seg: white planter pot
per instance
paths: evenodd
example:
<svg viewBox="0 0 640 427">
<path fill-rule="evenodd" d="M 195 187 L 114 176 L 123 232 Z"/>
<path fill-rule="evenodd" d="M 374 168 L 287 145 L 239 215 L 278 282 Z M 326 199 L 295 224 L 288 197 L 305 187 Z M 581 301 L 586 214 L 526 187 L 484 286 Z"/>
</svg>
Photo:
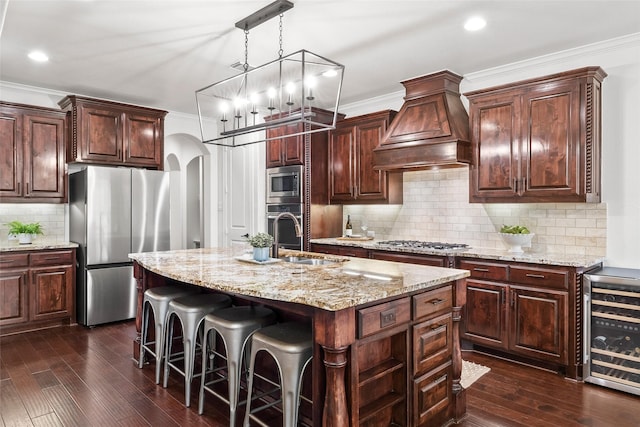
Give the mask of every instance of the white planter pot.
<svg viewBox="0 0 640 427">
<path fill-rule="evenodd" d="M 28 234 L 20 233 L 22 234 L 18 234 L 18 238 L 19 244 L 31 244 L 32 242 L 32 234 Z"/>
<path fill-rule="evenodd" d="M 254 246 L 253 251 L 253 256 L 254 260 L 262 262 L 262 261 L 266 261 L 269 260 L 269 252 L 270 248 L 269 247 L 263 248 L 255 248 Z"/>
</svg>

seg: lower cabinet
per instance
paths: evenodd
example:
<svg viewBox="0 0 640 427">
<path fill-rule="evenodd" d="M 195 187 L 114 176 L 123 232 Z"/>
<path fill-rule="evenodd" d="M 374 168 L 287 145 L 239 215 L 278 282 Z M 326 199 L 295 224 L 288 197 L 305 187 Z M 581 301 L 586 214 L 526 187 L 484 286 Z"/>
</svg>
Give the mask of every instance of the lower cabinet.
<svg viewBox="0 0 640 427">
<path fill-rule="evenodd" d="M 576 296 L 579 279 L 571 267 L 536 266 L 462 259 L 458 263 L 458 268 L 470 270 L 472 276 L 466 280 L 466 302 L 463 319 L 462 338 L 474 344 L 502 351 L 555 367 L 574 378 L 580 376 L 575 367 L 581 363 L 579 338 L 580 322 L 576 315 L 580 308 L 580 298 Z M 577 301 L 574 306 L 569 301 Z"/>
<path fill-rule="evenodd" d="M 354 382 L 354 402 L 360 403 L 353 425 L 368 426 L 437 426 L 446 424 L 454 415 L 453 382 L 453 322 L 454 288 L 450 283 L 440 288 L 357 310 L 358 338 L 352 356 L 357 372 Z"/>
<path fill-rule="evenodd" d="M 349 246 L 337 245 L 332 245 L 318 244 L 310 243 L 310 251 L 318 253 L 331 254 L 335 255 L 356 257 L 363 258 L 369 258 L 369 251 L 365 248 Z"/>
<path fill-rule="evenodd" d="M 0 254 L 0 293 L 1 297 L 0 306 L 0 335 L 8 335 L 14 333 L 45 328 L 55 326 L 75 323 L 75 249 L 53 250 Z"/>
</svg>

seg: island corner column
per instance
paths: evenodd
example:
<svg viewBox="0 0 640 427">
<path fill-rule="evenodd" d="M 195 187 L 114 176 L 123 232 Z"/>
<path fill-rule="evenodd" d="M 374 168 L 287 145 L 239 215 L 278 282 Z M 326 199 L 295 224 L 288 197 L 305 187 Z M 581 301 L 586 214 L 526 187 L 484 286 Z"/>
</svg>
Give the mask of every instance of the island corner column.
<svg viewBox="0 0 640 427">
<path fill-rule="evenodd" d="M 318 425 L 316 421 L 322 418 L 322 427 L 346 427 L 351 425 L 352 415 L 349 409 L 349 393 L 346 377 L 350 374 L 348 361 L 350 347 L 355 341 L 356 328 L 354 307 L 338 311 L 331 311 L 316 309 L 314 317 L 314 337 L 316 348 L 314 352 L 321 359 L 322 364 L 316 364 L 314 371 L 318 373 L 323 370 L 325 382 L 319 381 L 317 385 L 314 378 L 314 402 L 320 399 L 324 402 L 323 407 L 314 409 L 314 425 Z M 318 375 L 313 378 L 322 377 Z"/>
<path fill-rule="evenodd" d="M 456 281 L 454 289 L 453 319 L 453 355 L 452 359 L 453 381 L 453 390 L 454 418 L 456 422 L 459 421 L 466 416 L 466 391 L 461 384 L 462 365 L 461 346 L 461 326 L 463 311 L 463 307 L 466 302 L 466 279 L 460 279 Z"/>
</svg>

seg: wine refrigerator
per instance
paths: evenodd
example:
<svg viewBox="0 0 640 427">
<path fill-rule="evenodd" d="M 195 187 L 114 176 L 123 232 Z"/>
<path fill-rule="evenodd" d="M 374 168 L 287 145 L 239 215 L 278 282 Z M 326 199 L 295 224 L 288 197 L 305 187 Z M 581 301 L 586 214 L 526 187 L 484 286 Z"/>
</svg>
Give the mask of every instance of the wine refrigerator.
<svg viewBox="0 0 640 427">
<path fill-rule="evenodd" d="M 585 361 L 587 370 L 584 381 L 630 393 L 640 395 L 640 270 L 621 268 L 605 267 L 598 271 L 584 275 L 585 325 L 584 337 Z"/>
</svg>

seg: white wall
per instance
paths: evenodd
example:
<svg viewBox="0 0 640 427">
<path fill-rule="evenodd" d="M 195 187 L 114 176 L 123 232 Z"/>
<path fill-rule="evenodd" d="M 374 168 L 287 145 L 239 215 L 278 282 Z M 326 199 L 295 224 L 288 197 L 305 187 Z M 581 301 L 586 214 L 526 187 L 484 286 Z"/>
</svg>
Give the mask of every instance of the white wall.
<svg viewBox="0 0 640 427">
<path fill-rule="evenodd" d="M 637 165 L 640 153 L 637 130 L 640 110 L 640 33 L 503 66 L 465 75 L 461 83 L 461 93 L 587 66 L 600 66 L 609 74 L 603 83 L 602 146 L 602 201 L 606 208 L 606 252 L 605 264 L 618 267 L 640 268 L 640 251 L 638 247 L 640 236 L 640 170 Z M 400 109 L 404 92 L 399 84 L 401 90 L 396 93 L 343 107 L 341 112 L 351 116 L 389 108 Z M 586 222 L 583 231 L 572 230 L 577 234 L 602 233 L 602 223 L 593 228 L 591 222 Z M 430 179 L 439 179 L 435 174 L 424 174 L 419 178 L 428 187 Z M 501 206 L 488 204 L 483 206 L 489 217 Z M 398 232 L 406 232 L 402 225 L 394 222 L 386 226 Z M 356 215 L 365 208 L 345 208 L 345 215 L 355 211 Z M 404 209 L 413 203 L 405 197 Z M 565 251 L 571 246 L 570 242 L 562 248 L 555 248 Z M 596 208 L 597 215 L 602 215 L 602 208 Z M 387 215 L 394 209 L 386 208 Z M 601 239 L 595 245 L 605 244 Z M 559 220 L 552 216 L 551 220 Z M 462 100 L 467 105 L 466 98 Z"/>
</svg>

